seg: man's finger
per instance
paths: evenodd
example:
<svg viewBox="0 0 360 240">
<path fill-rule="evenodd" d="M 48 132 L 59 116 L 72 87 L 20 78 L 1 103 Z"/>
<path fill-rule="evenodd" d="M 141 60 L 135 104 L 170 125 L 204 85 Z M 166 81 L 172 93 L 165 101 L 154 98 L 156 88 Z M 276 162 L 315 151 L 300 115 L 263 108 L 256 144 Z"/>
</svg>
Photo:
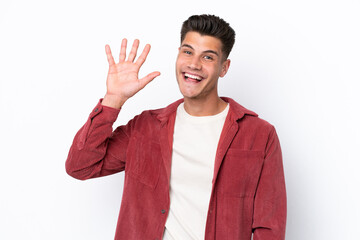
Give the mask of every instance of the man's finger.
<svg viewBox="0 0 360 240">
<path fill-rule="evenodd" d="M 150 82 L 155 78 L 159 76 L 160 74 L 160 72 L 156 71 L 154 72 L 153 72 L 144 77 L 145 78 L 139 79 L 139 80 L 141 87 L 142 88 L 143 88 Z"/>
<path fill-rule="evenodd" d="M 149 53 L 151 47 L 150 44 L 147 44 L 144 48 L 143 52 L 141 54 L 135 63 L 140 67 L 142 66 L 142 65 L 145 61 L 147 57 L 147 56 Z"/>
<path fill-rule="evenodd" d="M 135 39 L 133 43 L 132 48 L 129 55 L 128 60 L 128 61 L 133 62 L 137 54 L 137 50 L 139 45 L 139 40 L 137 39 Z"/>
<path fill-rule="evenodd" d="M 124 62 L 126 57 L 127 40 L 125 37 L 122 41 L 121 46 L 119 58 L 119 62 Z"/>
<path fill-rule="evenodd" d="M 107 57 L 107 58 L 109 65 L 110 66 L 115 64 L 115 62 L 111 52 L 110 46 L 106 44 L 105 49 Z"/>
</svg>

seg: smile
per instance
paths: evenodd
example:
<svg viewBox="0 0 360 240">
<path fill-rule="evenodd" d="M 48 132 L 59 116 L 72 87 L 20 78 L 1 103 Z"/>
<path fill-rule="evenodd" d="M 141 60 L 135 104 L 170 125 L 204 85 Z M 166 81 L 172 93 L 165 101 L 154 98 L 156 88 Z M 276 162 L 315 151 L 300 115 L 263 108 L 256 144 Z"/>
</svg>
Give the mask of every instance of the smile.
<svg viewBox="0 0 360 240">
<path fill-rule="evenodd" d="M 188 73 L 184 73 L 185 80 L 191 81 L 194 82 L 194 81 L 199 82 L 204 79 L 203 78 L 203 77 L 196 75 Z"/>
</svg>

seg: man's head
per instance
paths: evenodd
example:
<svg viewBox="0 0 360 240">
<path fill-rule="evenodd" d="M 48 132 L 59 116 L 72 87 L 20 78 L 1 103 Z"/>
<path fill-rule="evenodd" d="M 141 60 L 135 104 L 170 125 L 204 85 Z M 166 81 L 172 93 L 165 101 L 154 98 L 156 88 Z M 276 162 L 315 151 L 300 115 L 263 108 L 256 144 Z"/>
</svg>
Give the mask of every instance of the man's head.
<svg viewBox="0 0 360 240">
<path fill-rule="evenodd" d="M 176 75 L 180 90 L 185 99 L 189 99 L 214 102 L 219 100 L 217 89 L 218 78 L 226 75 L 230 65 L 230 60 L 227 58 L 234 43 L 235 33 L 228 23 L 218 17 L 210 15 L 201 15 L 199 16 L 192 16 L 184 22 L 181 32 L 181 43 L 176 63 Z"/>
<path fill-rule="evenodd" d="M 187 33 L 192 31 L 197 32 L 202 35 L 211 36 L 217 38 L 221 41 L 222 45 L 222 49 L 224 60 L 226 60 L 230 53 L 234 44 L 235 40 L 235 32 L 226 21 L 216 16 L 203 14 L 204 15 L 194 15 L 189 17 L 183 24 L 181 30 L 181 43 L 184 40 Z"/>
</svg>

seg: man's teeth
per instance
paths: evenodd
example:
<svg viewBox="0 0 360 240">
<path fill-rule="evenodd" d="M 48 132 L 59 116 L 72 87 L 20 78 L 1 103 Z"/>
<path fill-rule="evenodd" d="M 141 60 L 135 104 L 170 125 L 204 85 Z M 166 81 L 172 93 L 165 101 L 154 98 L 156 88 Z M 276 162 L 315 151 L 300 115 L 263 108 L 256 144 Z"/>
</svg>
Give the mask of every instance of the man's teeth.
<svg viewBox="0 0 360 240">
<path fill-rule="evenodd" d="M 195 75 L 190 75 L 192 74 L 185 73 L 185 77 L 194 79 L 199 81 L 203 80 L 201 79 L 203 78 Z"/>
</svg>

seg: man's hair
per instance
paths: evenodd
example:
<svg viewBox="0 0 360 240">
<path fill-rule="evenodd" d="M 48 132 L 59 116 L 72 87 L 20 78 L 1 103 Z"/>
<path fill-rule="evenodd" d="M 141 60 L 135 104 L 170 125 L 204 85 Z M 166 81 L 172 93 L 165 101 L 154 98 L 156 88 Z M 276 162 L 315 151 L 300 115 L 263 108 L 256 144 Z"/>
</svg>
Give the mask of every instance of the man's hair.
<svg viewBox="0 0 360 240">
<path fill-rule="evenodd" d="M 191 31 L 197 32 L 202 35 L 206 35 L 218 38 L 222 43 L 222 51 L 224 54 L 224 61 L 228 57 L 231 51 L 235 41 L 235 32 L 230 26 L 227 22 L 217 16 L 213 15 L 204 14 L 202 15 L 196 15 L 190 16 L 187 20 L 183 22 L 181 30 L 181 42 L 183 41 L 187 33 Z"/>
</svg>

